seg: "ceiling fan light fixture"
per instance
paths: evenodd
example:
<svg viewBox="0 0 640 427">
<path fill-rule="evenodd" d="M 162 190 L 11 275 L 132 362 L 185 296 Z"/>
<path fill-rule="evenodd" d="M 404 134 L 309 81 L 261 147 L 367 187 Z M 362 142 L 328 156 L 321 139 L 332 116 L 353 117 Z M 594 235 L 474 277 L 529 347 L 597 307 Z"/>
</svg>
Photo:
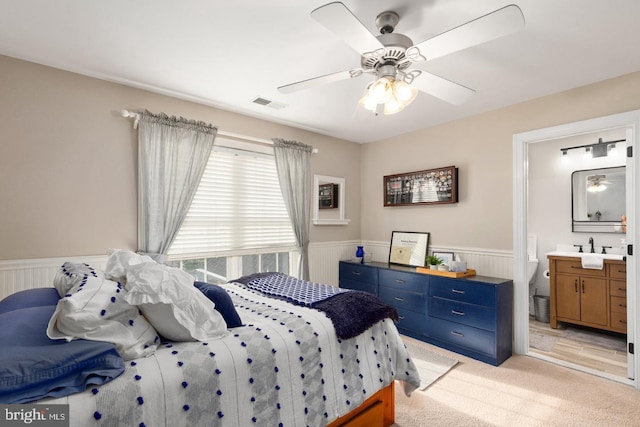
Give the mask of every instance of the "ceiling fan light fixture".
<svg viewBox="0 0 640 427">
<path fill-rule="evenodd" d="M 398 113 L 404 109 L 405 105 L 404 103 L 403 103 L 394 96 L 392 96 L 390 100 L 389 100 L 384 104 L 384 108 L 383 113 L 386 115 L 390 115 Z"/>
<path fill-rule="evenodd" d="M 380 112 L 378 106 L 383 106 L 383 114 L 388 115 L 395 114 L 401 111 L 415 99 L 419 91 L 402 80 L 396 80 L 389 77 L 381 77 L 368 86 L 363 97 L 358 102 L 367 110 L 376 113 Z"/>
<path fill-rule="evenodd" d="M 410 85 L 403 81 L 395 81 L 393 85 L 394 93 L 395 97 L 405 105 L 405 106 L 409 104 L 414 100 L 418 93 L 418 90 Z"/>
<path fill-rule="evenodd" d="M 377 105 L 378 105 L 369 94 L 369 93 L 368 89 L 367 91 L 363 97 L 359 100 L 359 104 L 360 104 L 367 110 L 375 113 L 377 109 Z"/>
<path fill-rule="evenodd" d="M 393 89 L 391 80 L 386 77 L 382 77 L 377 80 L 368 88 L 368 92 L 370 96 L 377 104 L 381 104 L 385 103 L 389 100 L 393 93 Z"/>
</svg>

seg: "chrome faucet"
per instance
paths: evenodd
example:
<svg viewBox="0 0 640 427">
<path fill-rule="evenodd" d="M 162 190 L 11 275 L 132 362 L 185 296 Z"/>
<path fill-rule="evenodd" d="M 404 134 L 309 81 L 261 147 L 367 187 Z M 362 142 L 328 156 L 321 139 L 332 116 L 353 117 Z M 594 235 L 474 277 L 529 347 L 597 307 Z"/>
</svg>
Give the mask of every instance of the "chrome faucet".
<svg viewBox="0 0 640 427">
<path fill-rule="evenodd" d="M 591 253 L 595 253 L 594 243 L 594 239 L 591 237 L 589 237 L 589 244 L 591 245 L 590 252 Z"/>
</svg>

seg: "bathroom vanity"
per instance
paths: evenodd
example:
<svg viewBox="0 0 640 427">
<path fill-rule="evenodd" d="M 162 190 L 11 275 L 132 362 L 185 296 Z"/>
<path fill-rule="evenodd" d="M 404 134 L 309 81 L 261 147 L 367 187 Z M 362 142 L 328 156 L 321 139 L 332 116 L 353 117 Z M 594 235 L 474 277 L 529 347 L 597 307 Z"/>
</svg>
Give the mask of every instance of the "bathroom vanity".
<svg viewBox="0 0 640 427">
<path fill-rule="evenodd" d="M 627 329 L 626 302 L 626 263 L 621 256 L 603 257 L 603 269 L 583 268 L 581 254 L 562 254 L 553 252 L 548 254 L 550 278 L 550 328 L 558 328 L 558 322 L 563 322 L 575 324 L 622 333 L 626 333 Z"/>
</svg>

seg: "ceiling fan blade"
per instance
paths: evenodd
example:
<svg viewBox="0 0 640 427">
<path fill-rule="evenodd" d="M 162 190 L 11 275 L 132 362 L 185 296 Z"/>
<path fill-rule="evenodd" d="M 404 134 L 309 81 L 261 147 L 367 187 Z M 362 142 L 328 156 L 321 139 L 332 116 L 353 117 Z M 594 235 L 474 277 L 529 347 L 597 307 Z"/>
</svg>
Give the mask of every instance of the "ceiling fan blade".
<svg viewBox="0 0 640 427">
<path fill-rule="evenodd" d="M 318 8 L 312 11 L 311 15 L 316 21 L 341 38 L 351 47 L 359 53 L 371 52 L 383 47 L 379 40 L 372 34 L 367 29 L 347 7 L 342 2 L 333 2 Z"/>
<path fill-rule="evenodd" d="M 475 94 L 474 90 L 448 80 L 433 74 L 423 71 L 418 77 L 414 79 L 411 85 L 423 92 L 447 102 L 456 105 L 460 105 L 466 102 Z"/>
<path fill-rule="evenodd" d="M 519 7 L 512 4 L 502 8 L 433 37 L 416 45 L 420 52 L 429 60 L 459 51 L 515 32 L 523 28 L 525 24 L 524 17 Z"/>
<path fill-rule="evenodd" d="M 279 92 L 286 94 L 328 83 L 329 83 L 359 76 L 364 72 L 360 69 L 353 69 L 325 75 L 277 87 Z"/>
</svg>

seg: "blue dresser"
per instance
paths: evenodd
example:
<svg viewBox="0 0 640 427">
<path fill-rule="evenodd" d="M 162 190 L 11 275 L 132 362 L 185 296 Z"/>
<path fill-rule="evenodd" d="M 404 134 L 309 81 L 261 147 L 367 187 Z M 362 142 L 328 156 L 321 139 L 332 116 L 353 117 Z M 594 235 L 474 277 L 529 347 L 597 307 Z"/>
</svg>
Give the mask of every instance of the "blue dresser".
<svg viewBox="0 0 640 427">
<path fill-rule="evenodd" d="M 419 273 L 414 268 L 377 263 L 359 264 L 341 260 L 339 269 L 340 277 L 340 287 L 366 291 L 377 295 L 387 303 L 395 307 L 400 317 L 397 327 L 401 333 L 496 366 L 512 355 L 513 325 L 513 285 L 511 280 L 480 276 L 456 279 Z"/>
</svg>

